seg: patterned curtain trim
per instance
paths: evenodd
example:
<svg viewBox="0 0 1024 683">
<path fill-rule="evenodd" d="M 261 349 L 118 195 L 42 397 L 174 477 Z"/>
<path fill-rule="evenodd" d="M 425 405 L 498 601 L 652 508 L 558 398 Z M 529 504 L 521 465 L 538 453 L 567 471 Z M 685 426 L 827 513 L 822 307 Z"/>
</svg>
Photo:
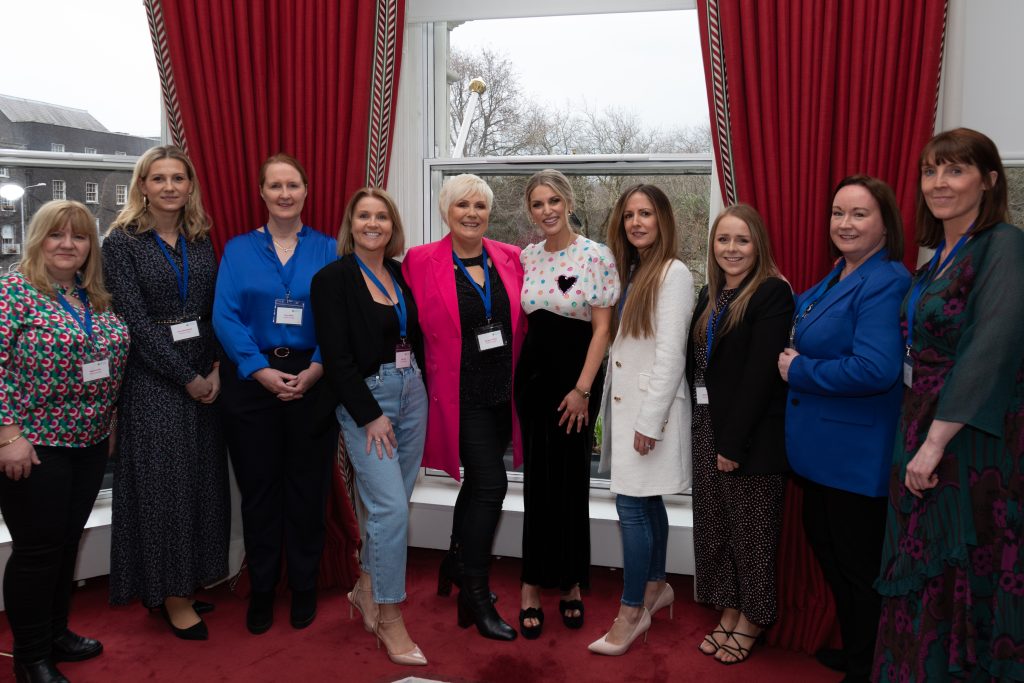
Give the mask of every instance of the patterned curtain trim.
<svg viewBox="0 0 1024 683">
<path fill-rule="evenodd" d="M 722 44 L 717 0 L 707 0 L 708 39 L 711 67 L 711 75 L 715 113 L 717 142 L 721 159 L 721 173 L 724 195 L 724 203 L 728 206 L 736 203 L 737 197 L 732 159 L 731 140 L 731 128 L 726 70 Z"/>
<path fill-rule="evenodd" d="M 945 57 L 946 38 L 948 27 L 948 18 L 949 4 L 948 0 L 944 3 L 943 10 L 942 30 L 939 50 L 938 69 L 936 80 L 935 98 L 933 110 L 932 125 L 932 130 L 935 131 L 940 103 L 939 94 L 940 94 L 942 79 L 942 73 Z"/>
<path fill-rule="evenodd" d="M 163 101 L 171 143 L 181 148 L 188 154 L 188 148 L 184 133 L 178 99 L 168 47 L 162 8 L 159 0 L 144 0 L 160 81 Z"/>
<path fill-rule="evenodd" d="M 389 133 L 392 127 L 396 65 L 398 41 L 398 19 L 401 0 L 378 0 L 376 7 L 376 19 L 374 43 L 373 73 L 368 134 L 366 180 L 368 186 L 381 187 L 385 181 L 388 168 Z"/>
</svg>

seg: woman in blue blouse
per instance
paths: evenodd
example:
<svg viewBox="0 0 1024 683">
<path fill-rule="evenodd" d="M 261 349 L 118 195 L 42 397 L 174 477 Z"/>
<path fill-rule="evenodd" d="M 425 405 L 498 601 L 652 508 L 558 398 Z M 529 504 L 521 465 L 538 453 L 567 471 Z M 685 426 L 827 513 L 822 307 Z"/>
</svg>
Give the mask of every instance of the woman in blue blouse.
<svg viewBox="0 0 1024 683">
<path fill-rule="evenodd" d="M 334 240 L 303 224 L 300 216 L 308 190 L 307 175 L 299 162 L 287 154 L 273 155 L 260 168 L 259 187 L 270 216 L 262 227 L 233 239 L 226 245 L 218 276 L 214 306 L 214 328 L 227 356 L 221 373 L 224 431 L 242 499 L 243 532 L 252 589 L 246 623 L 251 633 L 261 634 L 272 626 L 274 589 L 279 579 L 283 544 L 291 593 L 291 624 L 296 629 L 308 627 L 316 615 L 316 579 L 325 536 L 325 509 L 331 458 L 337 443 L 337 429 L 314 429 L 326 421 L 319 419 L 318 381 L 323 373 L 310 304 L 310 287 L 313 275 L 336 258 Z"/>
<path fill-rule="evenodd" d="M 778 364 L 782 378 L 790 383 L 786 415 L 786 446 L 792 470 L 803 478 L 803 521 L 806 534 L 834 596 L 844 651 L 822 650 L 816 656 L 825 666 L 846 672 L 848 681 L 867 681 L 881 602 L 872 585 L 878 572 L 886 512 L 887 481 L 902 391 L 900 379 L 904 346 L 900 326 L 900 304 L 909 287 L 910 275 L 900 262 L 903 254 L 902 222 L 894 194 L 884 182 L 866 175 L 846 177 L 836 188 L 831 213 L 830 234 L 838 262 L 826 278 L 798 298 L 788 348 L 780 354 Z"/>
</svg>

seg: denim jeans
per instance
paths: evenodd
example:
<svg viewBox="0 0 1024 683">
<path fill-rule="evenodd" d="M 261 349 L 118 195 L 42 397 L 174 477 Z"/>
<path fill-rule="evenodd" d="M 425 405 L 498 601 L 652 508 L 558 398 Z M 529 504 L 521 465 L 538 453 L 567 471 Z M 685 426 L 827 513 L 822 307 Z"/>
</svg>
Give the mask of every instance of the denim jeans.
<svg viewBox="0 0 1024 683">
<path fill-rule="evenodd" d="M 343 432 L 349 455 L 356 477 L 356 487 L 367 513 L 361 568 L 372 577 L 373 599 L 377 604 L 402 602 L 406 598 L 405 583 L 409 510 L 409 502 L 422 458 L 426 432 L 428 402 L 420 371 L 414 363 L 412 368 L 397 369 L 394 363 L 382 364 L 376 375 L 365 380 L 379 406 L 392 423 L 398 445 L 393 451 L 394 457 L 378 457 L 375 446 L 366 454 L 366 429 L 358 426 L 343 406 L 337 406 L 336 415 Z"/>
<path fill-rule="evenodd" d="M 667 512 L 661 496 L 635 497 L 619 494 L 616 498 L 616 507 L 619 519 L 623 546 L 623 572 L 624 588 L 621 603 L 631 607 L 643 606 L 646 582 L 665 580 L 668 531 Z"/>
</svg>

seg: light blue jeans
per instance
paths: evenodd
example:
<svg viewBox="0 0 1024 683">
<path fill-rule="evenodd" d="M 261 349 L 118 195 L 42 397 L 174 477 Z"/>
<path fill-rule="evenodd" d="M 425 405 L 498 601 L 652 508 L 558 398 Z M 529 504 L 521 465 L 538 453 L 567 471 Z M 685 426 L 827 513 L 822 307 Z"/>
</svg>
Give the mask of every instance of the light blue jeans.
<svg viewBox="0 0 1024 683">
<path fill-rule="evenodd" d="M 644 594 L 647 582 L 664 580 L 666 576 L 666 565 L 668 530 L 667 512 L 661 496 L 635 497 L 619 494 L 616 498 L 616 507 L 619 519 L 623 546 L 623 573 L 624 587 L 621 603 L 631 607 L 641 607 L 644 603 Z"/>
<path fill-rule="evenodd" d="M 376 603 L 399 603 L 406 599 L 405 582 L 409 510 L 409 502 L 422 458 L 426 432 L 428 400 L 419 370 L 414 363 L 412 368 L 397 369 L 394 363 L 382 364 L 377 374 L 365 380 L 379 406 L 392 423 L 398 445 L 393 451 L 395 457 L 378 458 L 375 446 L 370 454 L 366 454 L 366 429 L 358 426 L 345 408 L 339 405 L 336 412 L 356 478 L 356 487 L 367 513 L 361 568 L 372 577 L 373 598 Z"/>
</svg>

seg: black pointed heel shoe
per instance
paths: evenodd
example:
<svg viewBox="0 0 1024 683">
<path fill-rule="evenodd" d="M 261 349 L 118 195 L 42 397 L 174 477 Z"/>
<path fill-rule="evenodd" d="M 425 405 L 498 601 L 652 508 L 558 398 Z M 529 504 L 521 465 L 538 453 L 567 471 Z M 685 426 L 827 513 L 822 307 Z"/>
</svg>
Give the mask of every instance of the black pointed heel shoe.
<svg viewBox="0 0 1024 683">
<path fill-rule="evenodd" d="M 479 633 L 486 638 L 507 641 L 515 640 L 517 636 L 515 629 L 505 622 L 494 608 L 494 604 L 491 600 L 487 577 L 481 577 L 463 576 L 463 584 L 458 597 L 458 625 L 462 628 L 467 628 L 475 623 Z"/>
<path fill-rule="evenodd" d="M 163 618 L 175 636 L 184 640 L 208 640 L 208 628 L 200 616 L 198 623 L 184 629 L 176 627 L 172 621 L 165 605 L 161 605 L 160 612 Z"/>
</svg>

